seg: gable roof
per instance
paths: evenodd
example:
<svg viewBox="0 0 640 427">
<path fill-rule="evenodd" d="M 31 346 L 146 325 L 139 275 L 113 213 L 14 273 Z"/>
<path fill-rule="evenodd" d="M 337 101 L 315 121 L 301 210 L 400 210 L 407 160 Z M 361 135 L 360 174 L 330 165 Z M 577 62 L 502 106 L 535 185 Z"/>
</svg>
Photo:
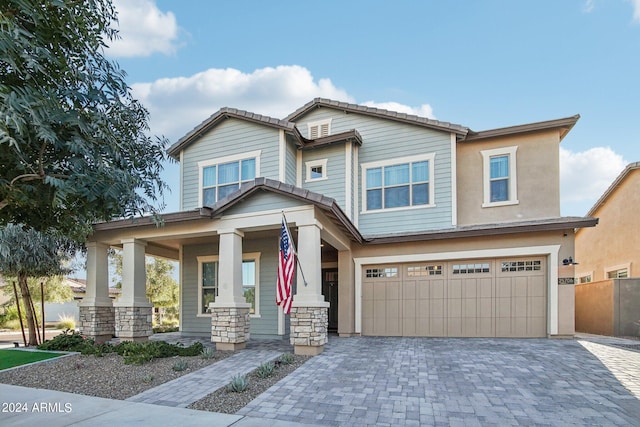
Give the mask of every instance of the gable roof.
<svg viewBox="0 0 640 427">
<path fill-rule="evenodd" d="M 443 131 L 456 133 L 461 136 L 465 136 L 468 133 L 469 129 L 463 126 L 409 114 L 355 104 L 322 98 L 316 98 L 309 102 L 286 117 L 284 120 L 294 122 L 301 117 L 312 110 L 317 108 L 324 107 L 371 116 L 412 124 Z"/>
<path fill-rule="evenodd" d="M 625 168 L 618 176 L 603 194 L 589 211 L 587 216 L 592 216 L 606 201 L 615 190 L 615 189 L 621 185 L 621 184 L 633 170 L 640 169 L 640 160 L 639 162 L 629 163 Z"/>
<path fill-rule="evenodd" d="M 238 109 L 225 107 L 220 109 L 189 132 L 170 147 L 167 151 L 169 155 L 175 158 L 179 158 L 179 152 L 194 141 L 200 137 L 206 132 L 228 118 L 234 118 L 263 125 L 287 131 L 294 134 L 298 134 L 295 124 L 287 121 Z"/>
<path fill-rule="evenodd" d="M 461 141 L 466 142 L 473 142 L 489 138 L 534 132 L 544 130 L 558 129 L 560 132 L 560 140 L 562 140 L 573 127 L 581 116 L 579 115 L 575 115 L 569 117 L 558 119 L 519 125 L 493 129 L 476 132 L 470 130 L 467 136 Z"/>
</svg>

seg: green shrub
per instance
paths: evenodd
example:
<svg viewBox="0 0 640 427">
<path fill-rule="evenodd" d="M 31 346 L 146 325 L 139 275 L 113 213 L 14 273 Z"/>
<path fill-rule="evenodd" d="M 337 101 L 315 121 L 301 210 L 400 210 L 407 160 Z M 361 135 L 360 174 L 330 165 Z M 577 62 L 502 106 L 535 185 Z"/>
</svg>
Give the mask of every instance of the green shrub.
<svg viewBox="0 0 640 427">
<path fill-rule="evenodd" d="M 279 358 L 280 363 L 288 365 L 288 364 L 292 364 L 294 361 L 295 360 L 293 355 L 290 353 L 283 353 Z"/>
<path fill-rule="evenodd" d="M 120 355 L 124 357 L 125 364 L 143 364 L 155 358 L 162 358 L 178 356 L 196 356 L 202 353 L 203 347 L 202 343 L 197 342 L 188 347 L 183 347 L 182 344 L 170 344 L 163 341 L 135 342 L 125 341 L 115 346 L 115 351 Z"/>
<path fill-rule="evenodd" d="M 187 369 L 188 368 L 188 364 L 186 361 L 182 360 L 178 360 L 173 364 L 172 369 L 175 371 L 183 371 Z"/>
<path fill-rule="evenodd" d="M 272 362 L 266 362 L 262 364 L 256 369 L 256 375 L 260 378 L 266 378 L 272 375 L 275 371 L 276 365 Z"/>
<path fill-rule="evenodd" d="M 227 390 L 231 392 L 242 392 L 246 390 L 248 386 L 248 381 L 246 375 L 235 375 L 231 380 L 231 381 L 226 387 Z"/>
<path fill-rule="evenodd" d="M 94 349 L 93 348 L 95 343 L 93 339 L 84 337 L 80 333 L 66 329 L 62 334 L 58 335 L 52 339 L 40 344 L 37 348 L 42 350 L 69 351 L 81 352 L 83 354 L 93 354 Z"/>
<path fill-rule="evenodd" d="M 212 359 L 215 355 L 215 351 L 213 348 L 209 347 L 204 347 L 201 353 L 202 358 L 207 359 Z"/>
</svg>

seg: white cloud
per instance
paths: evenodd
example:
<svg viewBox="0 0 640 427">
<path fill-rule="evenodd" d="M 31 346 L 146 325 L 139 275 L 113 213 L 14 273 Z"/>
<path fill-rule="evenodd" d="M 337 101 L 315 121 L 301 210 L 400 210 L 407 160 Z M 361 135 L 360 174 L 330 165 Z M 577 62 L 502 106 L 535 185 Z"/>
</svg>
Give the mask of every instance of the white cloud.
<svg viewBox="0 0 640 427">
<path fill-rule="evenodd" d="M 573 152 L 560 147 L 560 170 L 561 198 L 563 206 L 563 214 L 567 214 L 568 210 L 572 214 L 585 215 L 593 205 L 621 172 L 628 163 L 621 155 L 616 153 L 609 147 L 595 147 L 582 152 Z M 580 206 L 579 213 L 572 209 L 572 205 Z"/>
<path fill-rule="evenodd" d="M 428 104 L 423 104 L 418 107 L 412 107 L 408 106 L 395 102 L 383 102 L 379 103 L 372 101 L 368 101 L 363 103 L 363 105 L 397 112 L 415 115 L 432 119 L 436 119 L 435 118 L 432 107 Z"/>
<path fill-rule="evenodd" d="M 120 38 L 112 42 L 107 52 L 112 57 L 145 57 L 157 52 L 168 55 L 173 54 L 177 48 L 177 41 L 179 28 L 173 12 L 163 12 L 158 9 L 154 1 L 150 0 L 114 0 L 114 5 L 118 13 L 118 26 Z"/>
<path fill-rule="evenodd" d="M 294 65 L 262 68 L 248 74 L 232 68 L 222 69 L 210 69 L 187 77 L 165 78 L 149 83 L 137 83 L 132 85 L 133 95 L 145 105 L 150 112 L 152 133 L 166 136 L 173 142 L 222 107 L 232 107 L 278 118 L 282 118 L 316 97 L 323 97 L 341 101 L 354 102 L 353 98 L 345 91 L 336 87 L 329 79 L 314 79 L 310 71 L 303 67 Z"/>
<path fill-rule="evenodd" d="M 586 0 L 586 1 L 583 7 L 583 12 L 586 13 L 591 13 L 593 10 L 595 5 L 594 4 L 594 0 Z"/>
<path fill-rule="evenodd" d="M 634 11 L 633 14 L 633 20 L 638 23 L 640 23 L 640 0 L 629 0 L 632 5 Z"/>
</svg>

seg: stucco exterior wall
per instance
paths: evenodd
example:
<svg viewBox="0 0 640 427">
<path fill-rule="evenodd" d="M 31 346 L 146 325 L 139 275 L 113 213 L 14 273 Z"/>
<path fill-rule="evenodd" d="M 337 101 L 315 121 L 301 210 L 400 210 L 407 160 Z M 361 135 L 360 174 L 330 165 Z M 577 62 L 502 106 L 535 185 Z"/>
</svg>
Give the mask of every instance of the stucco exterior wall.
<svg viewBox="0 0 640 427">
<path fill-rule="evenodd" d="M 559 169 L 559 131 L 546 131 L 514 136 L 502 137 L 488 140 L 463 142 L 457 144 L 457 168 L 458 202 L 457 207 L 458 225 L 464 225 L 556 217 L 560 216 Z M 517 146 L 516 159 L 517 192 L 518 204 L 498 207 L 483 207 L 483 157 L 479 151 L 513 146 Z"/>
<path fill-rule="evenodd" d="M 616 267 L 629 266 L 629 277 L 640 277 L 640 240 L 637 233 L 640 228 L 640 168 L 631 171 L 600 207 L 594 211 L 592 216 L 600 218 L 597 227 L 580 229 L 576 236 L 576 254 L 575 259 L 580 263 L 576 269 L 577 277 L 592 274 L 592 281 L 599 281 L 607 279 L 606 271 Z"/>
</svg>

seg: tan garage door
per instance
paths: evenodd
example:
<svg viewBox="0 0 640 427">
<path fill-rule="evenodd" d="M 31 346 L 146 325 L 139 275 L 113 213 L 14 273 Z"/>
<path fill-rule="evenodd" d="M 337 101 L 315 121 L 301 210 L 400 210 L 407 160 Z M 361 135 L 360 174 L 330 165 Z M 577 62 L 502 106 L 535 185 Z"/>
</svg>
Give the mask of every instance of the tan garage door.
<svg viewBox="0 0 640 427">
<path fill-rule="evenodd" d="M 463 260 L 459 261 L 363 266 L 362 335 L 395 336 L 471 337 L 546 337 L 546 280 L 545 261 L 541 258 Z"/>
</svg>

